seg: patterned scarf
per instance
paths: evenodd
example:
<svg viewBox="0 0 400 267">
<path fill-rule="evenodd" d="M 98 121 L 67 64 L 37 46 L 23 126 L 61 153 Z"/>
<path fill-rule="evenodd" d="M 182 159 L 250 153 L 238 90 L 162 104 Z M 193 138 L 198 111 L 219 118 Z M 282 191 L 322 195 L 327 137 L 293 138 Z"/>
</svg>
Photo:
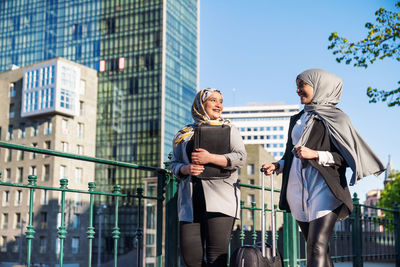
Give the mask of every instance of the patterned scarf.
<svg viewBox="0 0 400 267">
<path fill-rule="evenodd" d="M 204 105 L 205 101 L 209 98 L 212 93 L 217 92 L 222 95 L 220 91 L 216 89 L 212 88 L 207 88 L 198 92 L 195 97 L 193 103 L 191 111 L 192 117 L 194 119 L 194 123 L 186 126 L 180 130 L 178 132 L 175 136 L 173 142 L 175 148 L 180 142 L 185 141 L 189 141 L 193 135 L 195 130 L 198 126 L 203 124 L 210 125 L 221 125 L 225 124 L 230 125 L 229 120 L 225 120 L 221 117 L 216 120 L 211 120 L 205 110 Z"/>
</svg>

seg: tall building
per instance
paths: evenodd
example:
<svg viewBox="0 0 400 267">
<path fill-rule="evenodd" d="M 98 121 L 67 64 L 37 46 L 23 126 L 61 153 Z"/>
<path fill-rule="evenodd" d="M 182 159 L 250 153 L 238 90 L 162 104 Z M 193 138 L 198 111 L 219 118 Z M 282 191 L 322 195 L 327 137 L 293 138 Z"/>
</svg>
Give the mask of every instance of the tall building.
<svg viewBox="0 0 400 267">
<path fill-rule="evenodd" d="M 0 108 L 0 140 L 22 145 L 55 150 L 75 154 L 95 156 L 96 121 L 91 119 L 96 115 L 97 97 L 97 71 L 61 58 L 57 58 L 6 72 L 0 73 L 0 97 L 2 101 Z M 67 178 L 69 182 L 68 187 L 76 189 L 87 190 L 89 182 L 93 182 L 95 167 L 93 163 L 60 158 L 14 150 L 0 149 L 0 167 L 3 182 L 20 183 L 26 184 L 28 175 L 36 174 L 38 185 L 60 188 L 60 178 Z M 29 191 L 18 187 L 5 187 L 0 187 L 1 202 L 0 217 L 0 261 L 5 267 L 8 263 L 21 264 L 25 262 L 26 244 L 24 233 L 28 222 L 29 200 Z M 61 215 L 59 191 L 36 190 L 33 205 L 35 236 L 33 243 L 32 258 L 33 262 L 54 266 L 58 261 L 60 245 L 57 236 L 57 228 L 60 224 Z M 88 196 L 80 194 L 66 194 L 65 222 L 69 235 L 65 242 L 65 261 L 74 264 L 87 264 L 88 247 L 87 226 L 80 223 L 88 221 Z"/>
<path fill-rule="evenodd" d="M 98 70 L 98 96 L 96 140 L 96 157 L 135 163 L 150 166 L 162 166 L 172 148 L 172 139 L 179 128 L 192 121 L 190 107 L 198 87 L 199 19 L 199 0 L 94 0 L 90 1 L 66 0 L 0 0 L 0 71 L 6 71 L 15 66 L 23 66 L 56 57 L 62 57 Z M 155 175 L 150 172 L 96 165 L 96 181 L 98 190 L 110 191 L 112 184 L 120 184 L 122 193 L 135 194 L 136 188 L 142 185 L 142 178 Z M 120 210 L 121 217 L 119 224 L 121 235 L 120 241 L 123 246 L 117 251 L 122 254 L 132 249 L 135 245 L 136 218 L 133 198 L 131 202 L 123 204 Z M 100 259 L 104 262 L 112 258 L 112 247 L 112 220 L 103 223 L 107 235 L 102 246 L 107 249 L 111 257 Z M 110 202 L 110 197 L 99 201 Z M 112 215 L 111 211 L 106 210 L 105 215 Z"/>
<path fill-rule="evenodd" d="M 252 104 L 247 106 L 235 107 L 225 107 L 222 114 L 225 119 L 230 119 L 232 123 L 239 129 L 242 137 L 245 144 L 260 144 L 277 159 L 280 159 L 284 153 L 286 144 L 289 125 L 290 116 L 294 115 L 299 112 L 299 105 L 289 105 L 278 103 L 273 103 L 269 104 Z"/>
<path fill-rule="evenodd" d="M 84 1 L 56 0 L 37 1 L 15 0 L 0 1 L 0 71 L 9 70 L 13 65 L 23 66 L 55 57 L 62 57 L 98 70 L 99 76 L 96 151 L 98 157 L 137 163 L 143 165 L 160 166 L 172 148 L 172 139 L 177 130 L 185 124 L 191 121 L 190 107 L 197 89 L 198 79 L 198 59 L 199 29 L 198 24 L 199 0 L 106 0 Z M 137 177 L 149 176 L 142 172 L 110 169 L 99 165 L 96 175 L 98 186 L 108 190 L 110 184 L 121 184 L 123 192 L 129 192 L 135 188 L 139 182 Z"/>
</svg>

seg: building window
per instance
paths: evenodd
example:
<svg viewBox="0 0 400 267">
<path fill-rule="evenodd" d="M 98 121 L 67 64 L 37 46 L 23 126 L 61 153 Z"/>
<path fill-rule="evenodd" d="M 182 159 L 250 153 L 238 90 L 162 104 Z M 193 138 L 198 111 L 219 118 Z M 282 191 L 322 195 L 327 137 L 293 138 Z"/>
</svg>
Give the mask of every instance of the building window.
<svg viewBox="0 0 400 267">
<path fill-rule="evenodd" d="M 251 136 L 247 136 L 247 140 L 250 140 L 251 138 Z"/>
<path fill-rule="evenodd" d="M 254 136 L 254 140 L 257 140 L 258 138 L 258 136 Z"/>
<path fill-rule="evenodd" d="M 280 146 L 279 147 L 283 148 L 284 146 L 284 144 L 282 143 L 278 145 Z"/>
<path fill-rule="evenodd" d="M 41 211 L 40 216 L 41 229 L 46 229 L 47 227 L 48 216 L 46 215 L 48 215 L 47 212 L 42 212 Z"/>
<path fill-rule="evenodd" d="M 10 191 L 3 191 L 3 201 L 2 205 L 4 206 L 8 206 L 9 205 Z"/>
<path fill-rule="evenodd" d="M 19 151 L 18 154 L 18 159 L 19 161 L 23 161 L 24 159 L 24 153 L 25 155 L 24 151 Z"/>
<path fill-rule="evenodd" d="M 14 118 L 15 116 L 15 106 L 14 104 L 10 104 L 9 109 L 9 118 Z"/>
<path fill-rule="evenodd" d="M 21 123 L 20 126 L 20 138 L 23 138 L 21 139 L 25 138 L 26 134 L 26 128 L 24 123 Z"/>
<path fill-rule="evenodd" d="M 284 139 L 284 135 L 279 135 L 279 139 Z"/>
<path fill-rule="evenodd" d="M 81 184 L 82 180 L 82 168 L 75 168 L 75 183 L 80 184 Z"/>
<path fill-rule="evenodd" d="M 63 134 L 67 135 L 68 133 L 68 120 L 64 119 L 62 121 L 62 128 L 61 126 Z"/>
<path fill-rule="evenodd" d="M 248 129 L 247 127 L 247 131 L 251 131 L 251 130 L 250 126 Z"/>
<path fill-rule="evenodd" d="M 1 245 L 0 251 L 3 252 L 7 252 L 7 236 L 2 236 L 1 241 L 0 247 Z"/>
<path fill-rule="evenodd" d="M 37 173 L 37 171 L 36 166 L 32 166 L 31 165 L 30 170 L 31 175 L 36 175 Z"/>
<path fill-rule="evenodd" d="M 48 191 L 46 190 L 42 190 L 42 194 L 41 203 L 43 205 L 48 205 Z"/>
<path fill-rule="evenodd" d="M 21 205 L 22 203 L 22 190 L 18 190 L 16 191 L 15 200 L 15 204 L 17 205 Z"/>
<path fill-rule="evenodd" d="M 248 164 L 247 167 L 247 174 L 249 175 L 253 175 L 254 173 L 254 169 L 255 171 L 254 166 L 254 164 Z"/>
<path fill-rule="evenodd" d="M 80 101 L 79 108 L 79 114 L 80 116 L 84 116 L 84 102 L 82 101 Z"/>
<path fill-rule="evenodd" d="M 83 146 L 81 145 L 77 145 L 77 154 L 79 155 L 83 155 Z"/>
<path fill-rule="evenodd" d="M 260 136 L 260 139 L 263 140 L 264 138 L 264 136 Z"/>
<path fill-rule="evenodd" d="M 73 217 L 73 226 L 72 224 L 73 229 L 79 229 L 80 225 L 80 214 L 74 214 Z"/>
<path fill-rule="evenodd" d="M 260 127 L 260 131 L 264 131 L 266 129 L 264 127 Z"/>
<path fill-rule="evenodd" d="M 50 166 L 49 164 L 45 164 L 44 166 L 43 173 L 43 181 L 49 181 L 50 179 Z"/>
<path fill-rule="evenodd" d="M 66 142 L 61 142 L 62 148 L 62 152 L 68 152 L 68 143 Z"/>
<path fill-rule="evenodd" d="M 32 127 L 32 136 L 37 136 L 38 134 L 38 124 L 39 123 L 35 122 Z"/>
<path fill-rule="evenodd" d="M 3 213 L 2 220 L 2 229 L 7 229 L 8 227 L 8 222 L 9 218 L 8 217 L 8 213 Z"/>
<path fill-rule="evenodd" d="M 60 178 L 66 178 L 67 174 L 67 166 L 61 165 L 60 168 Z"/>
<path fill-rule="evenodd" d="M 268 141 L 268 139 L 271 139 L 271 136 L 269 135 L 266 136 Z"/>
<path fill-rule="evenodd" d="M 271 127 L 266 127 L 266 130 L 269 131 L 271 130 Z"/>
<path fill-rule="evenodd" d="M 276 131 L 277 129 L 277 127 L 273 127 L 273 131 Z"/>
<path fill-rule="evenodd" d="M 242 140 L 245 140 L 245 136 L 242 136 Z"/>
<path fill-rule="evenodd" d="M 13 138 L 13 125 L 9 125 L 8 128 L 7 138 L 5 139 L 9 140 L 12 140 Z"/>
<path fill-rule="evenodd" d="M 31 153 L 31 158 L 34 159 L 38 158 L 37 157 L 37 154 L 34 152 Z M 37 146 L 38 144 L 36 143 L 32 143 L 32 147 L 37 148 Z"/>
<path fill-rule="evenodd" d="M 23 167 L 18 167 L 17 171 L 18 173 L 17 179 L 17 183 L 22 183 L 23 181 Z"/>
<path fill-rule="evenodd" d="M 280 131 L 284 130 L 284 128 L 285 127 L 281 126 L 279 128 Z"/>
<path fill-rule="evenodd" d="M 72 240 L 72 254 L 77 254 L 79 250 L 79 237 L 73 237 Z"/>
<path fill-rule="evenodd" d="M 277 139 L 278 136 L 277 135 L 273 135 L 273 139 Z"/>
<path fill-rule="evenodd" d="M 6 152 L 6 162 L 11 162 L 12 160 L 12 150 L 11 149 L 7 149 Z"/>
<path fill-rule="evenodd" d="M 10 83 L 10 98 L 15 97 L 16 93 L 15 84 L 14 83 Z"/>
<path fill-rule="evenodd" d="M 10 182 L 11 180 L 11 169 L 9 168 L 8 167 L 5 171 L 5 182 Z"/>
<path fill-rule="evenodd" d="M 255 195 L 253 194 L 249 194 L 248 197 L 248 203 L 251 204 L 253 202 L 255 202 Z"/>
<path fill-rule="evenodd" d="M 77 136 L 79 138 L 83 138 L 84 136 L 84 124 L 82 123 L 78 123 Z"/>
<path fill-rule="evenodd" d="M 253 179 L 249 179 L 249 184 L 254 185 L 255 184 L 255 180 Z"/>
<path fill-rule="evenodd" d="M 20 226 L 21 222 L 21 213 L 16 213 L 15 216 L 15 222 L 14 229 L 19 229 L 21 225 Z"/>
<path fill-rule="evenodd" d="M 47 135 L 51 134 L 52 132 L 52 124 L 51 120 L 47 120 L 49 121 L 46 121 L 45 125 L 45 129 L 44 134 Z"/>
<path fill-rule="evenodd" d="M 243 127 L 239 129 L 241 130 L 239 131 L 244 132 L 245 130 L 245 128 Z"/>
<path fill-rule="evenodd" d="M 13 251 L 14 253 L 18 253 L 20 244 L 21 241 L 19 236 L 15 236 L 14 239 L 15 237 L 15 242 L 13 246 Z"/>
<path fill-rule="evenodd" d="M 42 254 L 46 253 L 47 249 L 47 241 L 46 237 L 42 236 L 40 236 L 40 243 L 39 252 Z"/>
</svg>

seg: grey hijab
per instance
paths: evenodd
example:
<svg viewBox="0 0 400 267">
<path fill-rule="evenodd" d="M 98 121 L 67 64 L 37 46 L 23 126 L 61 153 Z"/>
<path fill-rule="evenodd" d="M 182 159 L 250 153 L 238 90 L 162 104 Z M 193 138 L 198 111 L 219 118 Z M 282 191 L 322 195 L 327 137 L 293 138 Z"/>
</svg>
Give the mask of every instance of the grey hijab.
<svg viewBox="0 0 400 267">
<path fill-rule="evenodd" d="M 339 102 L 341 97 L 343 84 L 341 78 L 322 69 L 308 69 L 297 76 L 297 77 L 314 88 L 314 96 L 310 103 L 305 105 L 304 111 L 309 112 L 314 116 L 320 117 L 329 133 L 331 139 L 338 149 L 354 173 L 350 181 L 350 185 L 354 185 L 358 180 L 366 176 L 373 174 L 377 176 L 385 170 L 385 167 L 376 155 L 361 137 L 353 126 L 348 116 L 336 106 Z M 310 132 L 315 119 L 311 118 L 307 123 L 302 136 L 296 146 L 305 144 L 310 136 Z"/>
</svg>

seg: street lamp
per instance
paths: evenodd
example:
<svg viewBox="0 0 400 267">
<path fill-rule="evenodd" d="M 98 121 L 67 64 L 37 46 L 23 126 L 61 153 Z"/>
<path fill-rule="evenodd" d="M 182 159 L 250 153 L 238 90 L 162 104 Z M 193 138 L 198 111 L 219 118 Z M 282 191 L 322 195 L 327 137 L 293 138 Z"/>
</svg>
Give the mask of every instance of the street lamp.
<svg viewBox="0 0 400 267">
<path fill-rule="evenodd" d="M 103 203 L 100 203 L 99 207 L 97 211 L 97 214 L 99 218 L 99 229 L 98 244 L 98 248 L 97 263 L 97 267 L 101 267 L 101 253 L 102 235 L 102 227 L 103 209 L 104 211 L 107 207 L 107 205 Z"/>
</svg>

